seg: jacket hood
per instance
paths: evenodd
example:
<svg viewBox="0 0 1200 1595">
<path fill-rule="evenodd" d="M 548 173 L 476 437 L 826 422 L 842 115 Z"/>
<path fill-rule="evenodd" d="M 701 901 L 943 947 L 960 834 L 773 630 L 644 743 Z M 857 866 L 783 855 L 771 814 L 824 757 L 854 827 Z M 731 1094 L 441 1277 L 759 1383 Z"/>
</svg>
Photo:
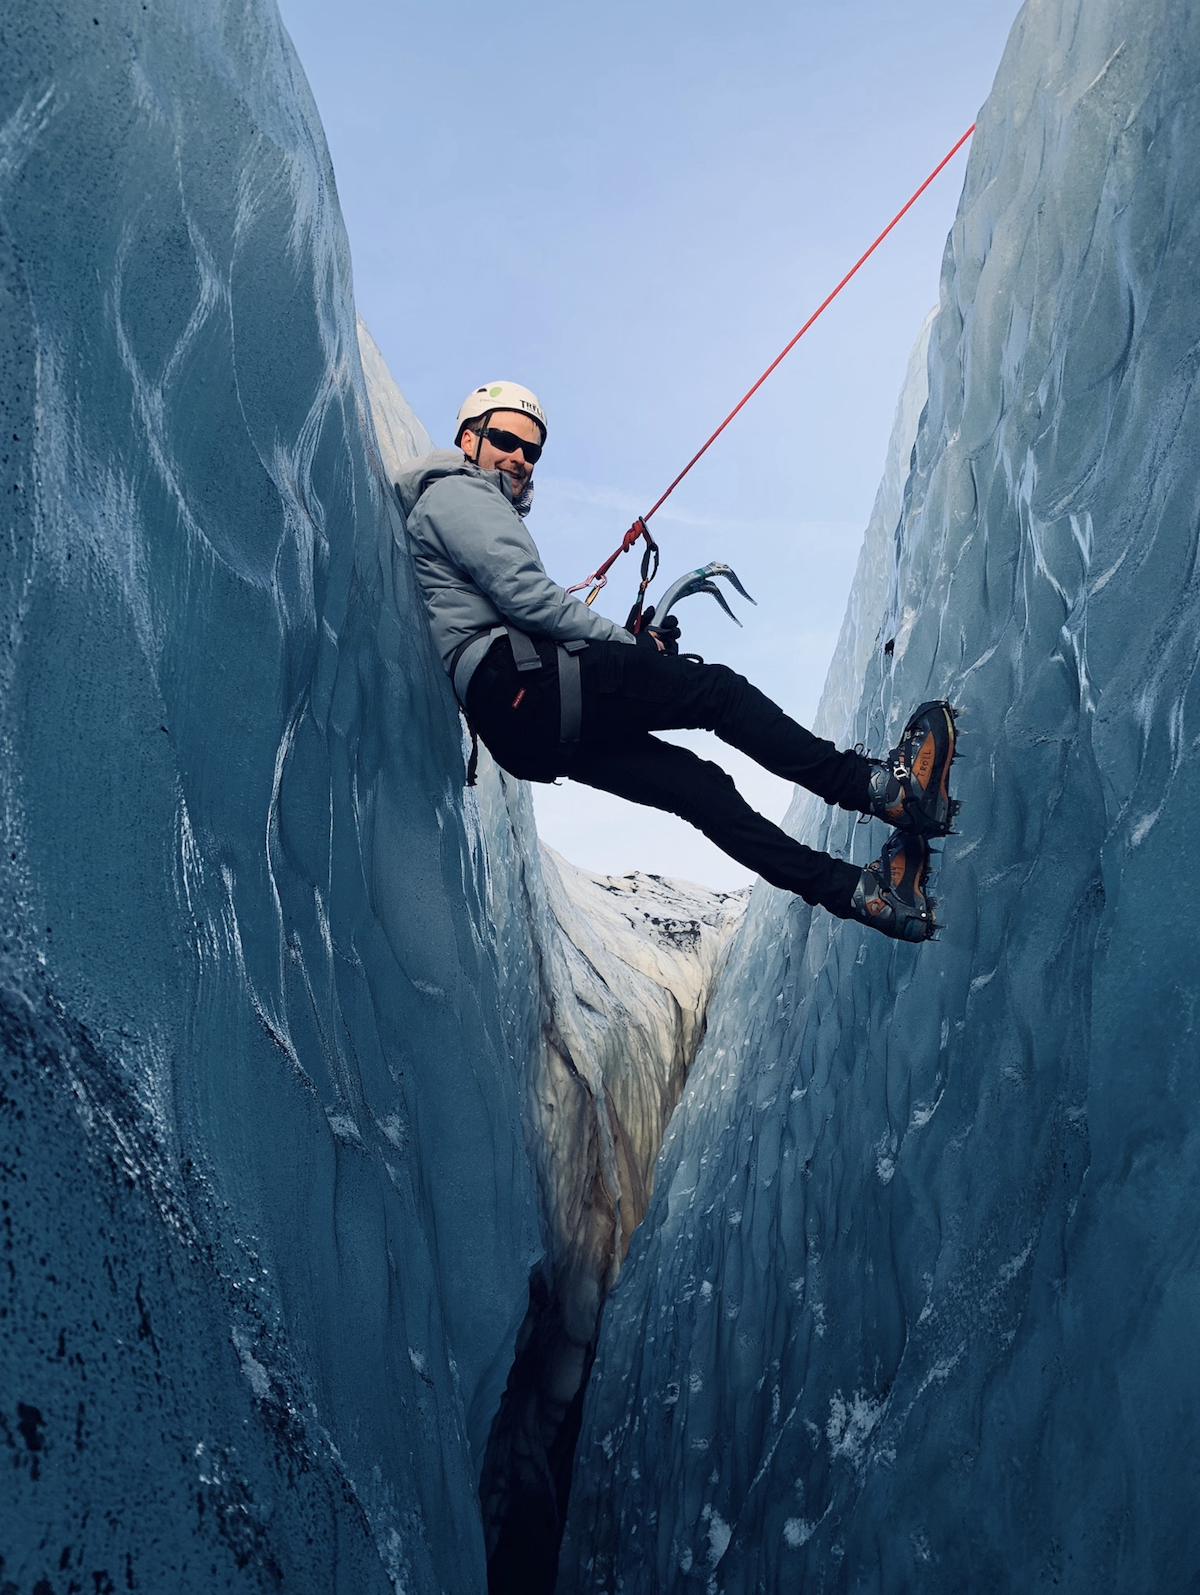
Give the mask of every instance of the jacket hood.
<svg viewBox="0 0 1200 1595">
<path fill-rule="evenodd" d="M 511 480 L 504 472 L 482 470 L 471 462 L 457 449 L 439 449 L 413 462 L 397 476 L 395 486 L 406 517 L 411 513 L 422 494 L 435 480 L 454 475 L 478 476 L 496 487 L 523 519 L 529 512 L 533 501 L 533 480 L 529 480 L 520 494 L 514 498 Z"/>
</svg>

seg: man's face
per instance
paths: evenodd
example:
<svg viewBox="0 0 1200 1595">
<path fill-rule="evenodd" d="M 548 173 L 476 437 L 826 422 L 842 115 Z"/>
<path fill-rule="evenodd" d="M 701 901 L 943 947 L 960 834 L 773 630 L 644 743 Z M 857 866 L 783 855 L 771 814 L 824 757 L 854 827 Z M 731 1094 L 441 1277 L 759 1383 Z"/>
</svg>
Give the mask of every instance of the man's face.
<svg viewBox="0 0 1200 1595">
<path fill-rule="evenodd" d="M 478 423 L 479 431 L 473 431 L 469 425 L 463 433 L 460 446 L 466 458 L 478 464 L 481 469 L 502 471 L 509 476 L 513 486 L 514 497 L 518 496 L 532 475 L 533 468 L 518 448 L 500 449 L 484 436 L 480 441 L 480 434 L 484 429 L 505 431 L 530 444 L 540 444 L 542 439 L 541 428 L 531 416 L 521 412 L 495 410 L 485 422 Z"/>
</svg>

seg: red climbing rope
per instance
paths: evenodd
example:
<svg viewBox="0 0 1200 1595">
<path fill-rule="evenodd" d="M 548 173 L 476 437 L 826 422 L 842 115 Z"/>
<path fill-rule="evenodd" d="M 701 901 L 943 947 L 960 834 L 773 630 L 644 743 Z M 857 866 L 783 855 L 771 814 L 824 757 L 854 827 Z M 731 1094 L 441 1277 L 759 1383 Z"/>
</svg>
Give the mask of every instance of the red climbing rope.
<svg viewBox="0 0 1200 1595">
<path fill-rule="evenodd" d="M 647 548 L 643 563 L 641 590 L 634 608 L 635 614 L 640 611 L 640 602 L 650 579 L 647 574 L 651 552 L 657 555 L 657 549 L 646 524 L 730 423 L 863 265 L 974 132 L 976 124 L 972 123 L 883 230 L 720 424 L 647 512 L 636 520 L 625 534 L 621 544 L 598 569 L 567 590 L 573 592 L 591 586 L 585 602 L 590 604 L 607 580 L 607 572 L 619 556 L 631 550 L 640 538 L 646 538 Z"/>
</svg>

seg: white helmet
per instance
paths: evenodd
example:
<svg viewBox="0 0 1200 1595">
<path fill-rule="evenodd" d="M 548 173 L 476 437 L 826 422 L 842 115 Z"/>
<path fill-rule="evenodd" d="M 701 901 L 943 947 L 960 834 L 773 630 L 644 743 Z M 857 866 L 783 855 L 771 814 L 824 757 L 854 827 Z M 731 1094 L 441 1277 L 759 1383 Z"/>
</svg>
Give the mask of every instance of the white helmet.
<svg viewBox="0 0 1200 1595">
<path fill-rule="evenodd" d="M 455 443 L 459 442 L 468 424 L 498 410 L 505 410 L 529 414 L 540 426 L 544 440 L 547 430 L 546 418 L 538 400 L 530 390 L 516 383 L 502 381 L 483 385 L 470 393 L 458 411 Z"/>
</svg>

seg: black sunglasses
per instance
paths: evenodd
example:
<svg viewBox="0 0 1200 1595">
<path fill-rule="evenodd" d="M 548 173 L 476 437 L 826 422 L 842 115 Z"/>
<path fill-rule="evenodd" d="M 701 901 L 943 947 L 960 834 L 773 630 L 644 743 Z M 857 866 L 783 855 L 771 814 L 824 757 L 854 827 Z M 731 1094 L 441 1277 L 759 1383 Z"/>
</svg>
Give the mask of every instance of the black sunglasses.
<svg viewBox="0 0 1200 1595">
<path fill-rule="evenodd" d="M 543 449 L 543 445 L 527 441 L 506 430 L 489 426 L 484 428 L 478 435 L 485 439 L 504 454 L 520 451 L 530 466 L 535 465 L 540 458 Z"/>
</svg>

